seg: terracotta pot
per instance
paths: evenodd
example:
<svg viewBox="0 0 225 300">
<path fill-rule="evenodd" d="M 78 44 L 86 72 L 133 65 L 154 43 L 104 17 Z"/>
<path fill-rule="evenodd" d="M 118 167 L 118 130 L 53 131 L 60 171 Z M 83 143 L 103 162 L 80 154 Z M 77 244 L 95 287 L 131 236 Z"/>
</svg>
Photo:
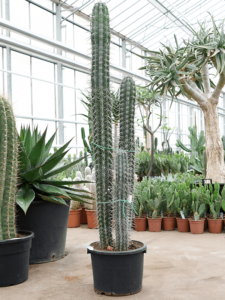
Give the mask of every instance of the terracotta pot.
<svg viewBox="0 0 225 300">
<path fill-rule="evenodd" d="M 143 217 L 139 218 L 134 218 L 135 230 L 136 231 L 146 231 L 147 227 L 147 224 L 146 217 Z"/>
<path fill-rule="evenodd" d="M 85 207 L 82 207 L 81 215 L 80 224 L 87 224 L 87 217 Z"/>
<path fill-rule="evenodd" d="M 160 232 L 161 230 L 162 218 L 160 217 L 159 219 L 158 217 L 154 219 L 150 218 L 148 218 L 148 223 L 149 231 L 152 232 Z"/>
<path fill-rule="evenodd" d="M 201 217 L 200 219 L 204 220 L 204 231 L 206 231 L 208 223 L 207 218 L 208 217 L 204 218 L 206 217 Z"/>
<path fill-rule="evenodd" d="M 68 224 L 68 228 L 71 228 L 80 227 L 81 209 L 82 211 L 81 207 L 80 209 L 72 210 L 70 210 L 69 215 Z"/>
<path fill-rule="evenodd" d="M 97 214 L 96 210 L 89 210 L 85 209 L 86 213 L 87 219 L 88 228 L 92 229 L 97 227 L 98 226 L 97 219 Z"/>
<path fill-rule="evenodd" d="M 175 230 L 175 217 L 163 217 L 163 230 L 167 231 L 174 230 Z"/>
<path fill-rule="evenodd" d="M 180 232 L 189 232 L 190 230 L 189 221 L 186 217 L 185 219 L 180 218 L 176 218 L 177 222 L 178 230 Z"/>
<path fill-rule="evenodd" d="M 204 233 L 204 220 L 200 220 L 202 219 L 196 221 L 192 219 L 189 219 L 190 229 L 191 233 L 194 234 L 200 234 Z"/>
<path fill-rule="evenodd" d="M 209 232 L 212 233 L 221 233 L 222 231 L 223 224 L 223 220 L 221 219 L 212 219 L 208 218 L 208 222 Z"/>
</svg>

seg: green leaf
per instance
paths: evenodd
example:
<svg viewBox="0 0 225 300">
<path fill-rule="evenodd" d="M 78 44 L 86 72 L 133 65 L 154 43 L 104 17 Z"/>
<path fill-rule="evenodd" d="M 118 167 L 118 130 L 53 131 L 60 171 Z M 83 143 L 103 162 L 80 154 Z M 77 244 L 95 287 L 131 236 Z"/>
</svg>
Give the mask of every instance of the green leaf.
<svg viewBox="0 0 225 300">
<path fill-rule="evenodd" d="M 38 168 L 35 168 L 26 172 L 27 173 L 21 174 L 21 177 L 23 178 L 30 183 L 37 180 L 38 179 L 43 175 L 43 172 L 41 167 L 36 167 Z"/>
<path fill-rule="evenodd" d="M 20 143 L 18 147 L 19 151 L 19 167 L 20 173 L 24 173 L 29 170 L 31 169 L 31 164 L 29 159 L 27 155 L 23 149 L 22 147 L 21 149 Z"/>
<path fill-rule="evenodd" d="M 44 162 L 48 157 L 49 153 L 55 138 L 57 131 L 56 129 L 56 131 L 48 141 L 46 145 L 45 144 L 45 149 Z"/>
<path fill-rule="evenodd" d="M 31 153 L 32 146 L 31 133 L 30 128 L 29 126 L 25 132 L 24 142 L 24 146 L 26 150 L 27 155 L 29 155 L 30 151 Z"/>
<path fill-rule="evenodd" d="M 29 155 L 29 160 L 30 158 L 31 165 L 33 168 L 39 166 L 40 166 L 43 161 L 43 159 L 45 152 L 45 139 L 47 130 L 45 130 L 42 136 L 39 141 L 35 144 L 31 151 Z"/>
<path fill-rule="evenodd" d="M 86 156 L 83 157 L 69 164 L 67 164 L 67 165 L 57 169 L 44 175 L 43 178 L 43 179 L 47 179 L 48 178 L 64 171 L 76 164 L 78 163 L 86 157 Z"/>
<path fill-rule="evenodd" d="M 64 157 L 68 152 L 70 150 L 65 151 L 65 152 L 61 154 L 49 161 L 48 161 L 42 165 L 42 169 L 44 175 L 45 174 L 50 171 L 59 164 L 59 163 Z"/>
<path fill-rule="evenodd" d="M 60 148 L 51 156 L 49 158 L 47 161 L 49 161 L 58 156 L 62 153 L 64 152 L 64 151 L 68 146 L 72 140 L 73 138 L 63 146 Z"/>
<path fill-rule="evenodd" d="M 43 200 L 51 202 L 58 204 L 62 204 L 63 205 L 68 206 L 65 201 L 61 198 L 57 196 L 47 196 L 39 194 L 39 195 Z"/>
<path fill-rule="evenodd" d="M 40 184 L 38 183 L 33 183 L 33 185 L 34 187 L 42 192 L 49 194 L 61 196 L 63 196 L 70 199 L 70 196 L 64 191 L 65 190 L 51 185 Z"/>
<path fill-rule="evenodd" d="M 62 181 L 46 180 L 42 180 L 41 183 L 46 184 L 48 184 L 58 186 L 70 185 L 74 185 L 86 183 L 92 183 L 92 181 L 80 180 L 82 181 Z"/>
<path fill-rule="evenodd" d="M 21 208 L 24 211 L 25 215 L 30 205 L 34 199 L 35 197 L 35 193 L 29 184 L 25 184 L 27 185 L 21 187 L 17 193 L 16 197 L 16 201 L 17 203 Z"/>
</svg>

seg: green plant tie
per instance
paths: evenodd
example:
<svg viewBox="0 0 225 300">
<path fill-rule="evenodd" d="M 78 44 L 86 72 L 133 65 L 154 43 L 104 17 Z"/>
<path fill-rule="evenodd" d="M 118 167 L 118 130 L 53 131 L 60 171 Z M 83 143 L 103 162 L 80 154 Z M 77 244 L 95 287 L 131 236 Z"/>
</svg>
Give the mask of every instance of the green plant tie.
<svg viewBox="0 0 225 300">
<path fill-rule="evenodd" d="M 118 202 L 120 201 L 123 202 L 123 214 L 125 219 L 127 220 L 124 210 L 125 203 L 128 203 L 131 207 L 133 211 L 137 214 L 138 214 L 131 203 L 127 200 L 125 200 L 119 199 L 121 200 L 116 200 L 109 202 L 99 202 L 96 204 L 105 204 L 109 203 Z"/>
<path fill-rule="evenodd" d="M 96 146 L 101 150 L 106 150 L 104 149 L 108 150 L 121 151 L 131 152 L 129 153 L 136 152 L 134 151 L 124 150 L 122 149 L 118 149 L 106 147 L 96 144 L 93 142 L 90 143 L 90 148 L 93 161 L 94 161 L 94 157 L 91 145 L 92 144 Z M 123 201 L 128 201 L 126 200 L 125 200 Z M 118 201 L 120 201 L 119 199 Z"/>
</svg>

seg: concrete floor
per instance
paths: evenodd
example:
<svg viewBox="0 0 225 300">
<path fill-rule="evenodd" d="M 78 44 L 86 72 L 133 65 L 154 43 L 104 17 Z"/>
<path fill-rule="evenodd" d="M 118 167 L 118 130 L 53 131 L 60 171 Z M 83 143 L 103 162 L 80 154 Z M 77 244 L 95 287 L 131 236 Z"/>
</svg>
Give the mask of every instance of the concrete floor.
<svg viewBox="0 0 225 300">
<path fill-rule="evenodd" d="M 207 232 L 201 235 L 195 235 L 188 233 L 181 233 L 177 231 L 155 233 L 145 232 L 132 232 L 132 239 L 142 241 L 146 243 L 148 248 L 145 256 L 143 286 L 142 291 L 138 294 L 126 297 L 118 297 L 115 299 L 123 299 L 128 298 L 134 300 L 148 299 L 161 300 L 215 300 L 225 300 L 225 295 L 224 291 L 225 279 L 225 234 L 211 234 Z M 56 262 L 39 265 L 34 265 L 30 266 L 29 281 L 19 285 L 5 288 L 0 288 L 0 300 L 79 300 L 110 299 L 110 296 L 98 295 L 93 291 L 93 282 L 90 255 L 87 255 L 86 246 L 92 242 L 98 240 L 98 229 L 88 229 L 85 224 L 82 227 L 68 230 L 66 250 L 70 253 L 65 258 Z"/>
</svg>

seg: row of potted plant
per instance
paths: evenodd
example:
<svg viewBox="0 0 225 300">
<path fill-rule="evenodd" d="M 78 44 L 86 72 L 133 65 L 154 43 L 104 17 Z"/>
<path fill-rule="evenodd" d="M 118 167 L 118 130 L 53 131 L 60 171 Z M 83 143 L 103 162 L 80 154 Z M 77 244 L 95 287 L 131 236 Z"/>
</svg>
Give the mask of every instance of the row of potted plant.
<svg viewBox="0 0 225 300">
<path fill-rule="evenodd" d="M 191 229 L 191 233 L 203 233 L 208 223 L 209 232 L 214 233 L 221 233 L 223 226 L 223 209 L 225 212 L 225 186 L 220 195 L 220 184 L 216 182 L 213 186 L 210 184 L 202 185 L 201 181 L 195 184 L 196 179 L 199 179 L 199 176 L 185 174 L 178 177 L 173 181 L 167 180 L 153 180 L 146 177 L 141 182 L 137 182 L 135 191 L 136 207 L 139 213 L 134 220 L 135 224 L 135 230 L 139 231 L 146 230 L 147 224 L 146 220 L 148 221 L 149 231 L 155 232 L 160 231 L 163 224 L 163 230 L 174 230 L 177 223 L 178 231 L 183 232 L 187 232 Z M 144 210 L 147 216 L 143 215 Z"/>
</svg>

